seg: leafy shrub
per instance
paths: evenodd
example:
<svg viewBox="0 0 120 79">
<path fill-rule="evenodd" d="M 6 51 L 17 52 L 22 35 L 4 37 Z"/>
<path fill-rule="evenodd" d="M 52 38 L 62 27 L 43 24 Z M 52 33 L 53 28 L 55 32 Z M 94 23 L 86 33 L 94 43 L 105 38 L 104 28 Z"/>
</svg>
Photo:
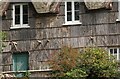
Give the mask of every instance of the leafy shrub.
<svg viewBox="0 0 120 79">
<path fill-rule="evenodd" d="M 66 76 L 69 77 L 86 77 L 90 78 L 97 77 L 116 77 L 116 76 L 118 72 L 118 65 L 113 56 L 109 56 L 108 54 L 109 53 L 104 50 L 100 48 L 94 47 L 89 48 L 85 48 L 80 52 L 79 53 L 77 49 L 74 49 L 71 47 L 64 46 L 64 48 L 63 46 L 59 52 L 54 52 L 51 56 L 51 62 L 50 60 L 51 69 L 53 69 L 53 76 L 57 76 L 62 77 Z"/>
<path fill-rule="evenodd" d="M 50 59 L 51 61 L 48 63 L 51 65 L 51 69 L 53 69 L 54 76 L 65 76 L 65 74 L 66 72 L 71 70 L 77 66 L 77 60 L 79 56 L 79 54 L 78 50 L 71 48 L 72 47 L 63 46 L 59 52 L 53 52 L 55 53 L 51 54 Z"/>
<path fill-rule="evenodd" d="M 81 68 L 85 70 L 88 75 L 88 77 L 115 77 L 117 73 L 118 67 L 116 66 L 118 66 L 116 61 L 115 60 L 113 56 L 109 56 L 108 54 L 109 53 L 104 50 L 100 48 L 86 48 L 80 53 L 79 60 L 79 65 L 78 63 L 79 67 L 80 68 Z"/>
<path fill-rule="evenodd" d="M 3 42 L 2 41 L 6 39 L 7 35 L 5 32 L 0 32 L 0 53 L 5 46 Z"/>
</svg>

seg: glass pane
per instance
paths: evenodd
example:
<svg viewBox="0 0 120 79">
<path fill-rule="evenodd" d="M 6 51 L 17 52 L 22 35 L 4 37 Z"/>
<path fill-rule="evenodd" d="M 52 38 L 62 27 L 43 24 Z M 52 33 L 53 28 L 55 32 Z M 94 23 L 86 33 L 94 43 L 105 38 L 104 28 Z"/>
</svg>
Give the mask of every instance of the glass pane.
<svg viewBox="0 0 120 79">
<path fill-rule="evenodd" d="M 75 10 L 79 10 L 79 2 L 75 2 L 74 4 L 75 8 Z"/>
<path fill-rule="evenodd" d="M 117 49 L 114 49 L 114 54 L 117 54 Z"/>
<path fill-rule="evenodd" d="M 23 5 L 23 14 L 28 14 L 28 5 Z"/>
<path fill-rule="evenodd" d="M 67 2 L 67 11 L 71 11 L 72 8 L 71 5 L 72 7 L 71 2 Z"/>
<path fill-rule="evenodd" d="M 15 14 L 20 14 L 20 5 L 16 5 L 15 8 Z"/>
<path fill-rule="evenodd" d="M 120 48 L 119 50 L 119 61 L 120 59 Z"/>
<path fill-rule="evenodd" d="M 15 24 L 20 24 L 20 15 L 15 15 Z"/>
<path fill-rule="evenodd" d="M 114 55 L 114 56 L 117 61 L 117 54 Z"/>
<path fill-rule="evenodd" d="M 23 5 L 23 24 L 28 24 L 28 5 Z"/>
<path fill-rule="evenodd" d="M 20 24 L 20 5 L 15 5 L 15 24 Z"/>
<path fill-rule="evenodd" d="M 75 20 L 79 20 L 79 11 L 75 11 Z"/>
<path fill-rule="evenodd" d="M 72 12 L 67 12 L 67 21 L 72 21 Z"/>
<path fill-rule="evenodd" d="M 28 24 L 28 15 L 23 15 L 23 24 Z"/>
<path fill-rule="evenodd" d="M 113 49 L 110 49 L 110 54 L 113 54 Z"/>
</svg>

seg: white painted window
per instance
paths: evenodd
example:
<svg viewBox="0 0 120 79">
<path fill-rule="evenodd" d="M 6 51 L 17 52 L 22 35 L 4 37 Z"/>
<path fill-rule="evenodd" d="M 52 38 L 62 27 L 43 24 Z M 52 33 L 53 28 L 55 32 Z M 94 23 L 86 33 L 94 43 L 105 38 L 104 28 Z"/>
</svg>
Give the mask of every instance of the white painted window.
<svg viewBox="0 0 120 79">
<path fill-rule="evenodd" d="M 12 27 L 24 27 L 28 26 L 28 4 L 13 4 L 13 10 L 12 15 L 13 19 L 13 23 Z"/>
<path fill-rule="evenodd" d="M 65 2 L 65 24 L 71 24 L 76 23 L 80 23 L 80 19 L 79 21 L 80 17 L 79 16 L 80 6 L 79 2 L 76 2 L 72 1 L 70 2 Z"/>
<path fill-rule="evenodd" d="M 112 55 L 117 59 L 115 60 L 120 60 L 120 48 L 110 48 L 109 51 L 109 56 L 111 54 Z"/>
</svg>

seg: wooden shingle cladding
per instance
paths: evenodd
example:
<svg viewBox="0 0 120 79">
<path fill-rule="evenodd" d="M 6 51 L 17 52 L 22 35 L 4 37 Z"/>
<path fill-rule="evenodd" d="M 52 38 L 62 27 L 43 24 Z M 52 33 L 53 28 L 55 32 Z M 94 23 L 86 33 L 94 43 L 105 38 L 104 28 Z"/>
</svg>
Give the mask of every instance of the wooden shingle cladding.
<svg viewBox="0 0 120 79">
<path fill-rule="evenodd" d="M 93 37 L 93 43 L 99 46 L 107 49 L 109 47 L 119 47 L 120 45 L 120 41 L 119 43 L 120 37 L 120 23 L 118 22 L 116 22 L 118 10 L 117 12 L 117 6 L 116 8 L 114 4 L 112 10 L 101 9 L 93 10 L 87 10 L 84 3 L 80 3 L 80 19 L 82 23 L 81 25 L 63 25 L 65 22 L 64 6 L 65 6 L 63 2 L 60 5 L 60 9 L 59 13 L 56 14 L 52 13 L 44 13 L 40 14 L 36 13 L 34 8 L 32 4 L 30 2 L 29 13 L 30 11 L 29 22 L 29 28 L 14 29 L 10 29 L 11 21 L 12 23 L 12 18 L 9 13 L 9 11 L 12 11 L 12 9 L 8 9 L 7 12 L 7 16 L 11 18 L 3 18 L 3 32 L 4 30 L 7 34 L 7 37 L 5 41 L 7 44 L 11 41 L 16 42 L 17 44 L 18 51 L 28 51 L 29 53 L 29 69 L 32 70 L 36 70 L 50 68 L 46 65 L 49 58 L 49 56 L 54 50 L 58 50 L 64 45 L 70 45 L 74 48 L 83 48 L 83 47 L 91 45 L 91 37 Z M 14 52 L 15 51 L 9 52 L 3 53 L 3 57 L 6 56 L 7 56 L 5 61 L 4 64 L 7 64 L 8 62 L 12 64 L 11 55 L 8 55 Z M 37 47 L 35 46 L 39 44 L 38 40 L 39 41 L 41 41 L 41 44 Z M 44 46 L 47 41 L 48 39 L 49 41 L 46 46 Z M 8 71 L 10 69 L 5 68 L 4 70 Z M 10 53 L 9 54 L 5 54 L 8 53 Z"/>
</svg>

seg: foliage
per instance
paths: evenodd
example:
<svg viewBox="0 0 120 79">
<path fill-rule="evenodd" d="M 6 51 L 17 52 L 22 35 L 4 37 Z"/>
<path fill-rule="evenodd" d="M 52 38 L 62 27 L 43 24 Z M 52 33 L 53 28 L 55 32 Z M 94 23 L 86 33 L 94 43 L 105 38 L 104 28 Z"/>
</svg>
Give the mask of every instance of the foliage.
<svg viewBox="0 0 120 79">
<path fill-rule="evenodd" d="M 71 78 L 74 77 L 72 78 L 79 77 L 84 77 L 88 76 L 84 69 L 80 68 L 75 68 L 77 69 L 74 69 L 70 71 L 67 72 L 66 75 Z"/>
<path fill-rule="evenodd" d="M 96 48 L 92 47 L 94 48 L 85 48 L 81 53 L 80 51 L 79 59 L 78 68 L 84 70 L 85 73 L 86 71 L 87 77 L 91 78 L 89 77 L 115 77 L 117 73 L 117 62 L 116 62 L 114 57 L 113 56 L 109 56 L 108 54 L 109 53 L 104 50 L 100 48 Z M 83 75 L 85 78 L 86 76 L 85 74 L 85 76 Z"/>
<path fill-rule="evenodd" d="M 5 47 L 5 45 L 1 42 L 6 39 L 7 34 L 4 32 L 0 32 L 0 52 L 1 52 L 3 47 Z"/>
<path fill-rule="evenodd" d="M 50 64 L 52 69 L 53 69 L 53 76 L 60 76 L 64 77 L 62 76 L 73 77 L 90 77 L 88 78 L 93 77 L 91 78 L 96 77 L 115 77 L 118 72 L 117 69 L 118 69 L 118 65 L 113 56 L 109 56 L 108 54 L 109 53 L 104 50 L 100 48 L 95 47 L 87 48 L 83 49 L 79 54 L 78 50 L 74 49 L 70 47 L 64 46 L 64 48 L 63 46 L 59 52 L 57 52 L 53 53 L 51 58 Z"/>
<path fill-rule="evenodd" d="M 55 52 L 52 54 L 51 55 L 50 60 L 52 60 L 48 63 L 51 65 L 51 69 L 53 69 L 54 73 L 53 71 L 54 75 L 55 76 L 65 76 L 65 74 L 66 72 L 71 70 L 76 67 L 77 63 L 78 55 L 79 57 L 79 53 L 76 49 L 70 48 L 72 47 L 63 46 L 59 52 Z"/>
<path fill-rule="evenodd" d="M 1 40 L 5 40 L 6 36 L 6 33 L 4 32 L 0 32 L 0 38 Z"/>
<path fill-rule="evenodd" d="M 24 77 L 28 77 L 32 74 L 27 70 L 24 75 Z"/>
</svg>

